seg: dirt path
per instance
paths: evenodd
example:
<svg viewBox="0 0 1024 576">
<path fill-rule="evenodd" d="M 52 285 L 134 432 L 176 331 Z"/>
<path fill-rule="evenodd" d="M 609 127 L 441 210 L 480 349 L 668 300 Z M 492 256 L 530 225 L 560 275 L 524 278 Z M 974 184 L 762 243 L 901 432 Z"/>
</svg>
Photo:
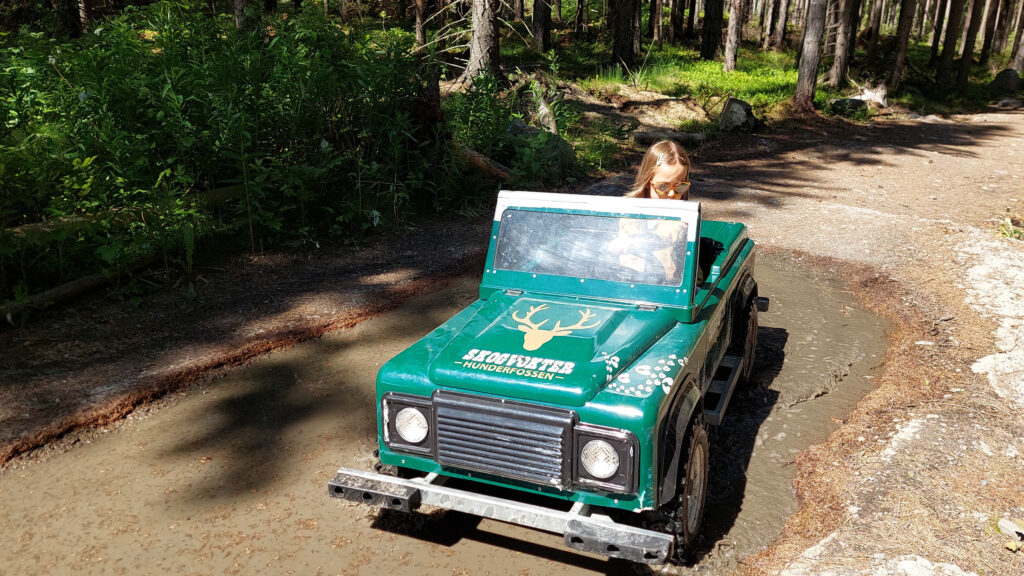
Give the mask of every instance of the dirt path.
<svg viewBox="0 0 1024 576">
<path fill-rule="evenodd" d="M 1024 556 L 1002 548 L 1008 539 L 995 528 L 1000 518 L 1024 517 L 1024 434 L 1020 426 L 1024 390 L 1023 243 L 997 237 L 995 219 L 1024 212 L 1021 156 L 1024 152 L 1024 113 L 1001 113 L 938 122 L 882 123 L 870 128 L 818 123 L 790 126 L 762 135 L 720 137 L 696 156 L 694 195 L 703 201 L 707 217 L 745 221 L 763 250 L 789 256 L 795 264 L 846 277 L 860 300 L 892 321 L 891 347 L 877 385 L 826 441 L 799 454 L 795 486 L 802 501 L 777 544 L 740 565 L 751 573 L 860 574 L 862 570 L 894 571 L 901 561 L 920 567 L 946 565 L 944 573 L 1024 574 Z M 181 534 L 166 567 L 175 572 L 208 572 L 202 560 L 231 558 L 219 571 L 250 571 L 300 557 L 297 572 L 312 573 L 340 551 L 352 563 L 341 571 L 379 573 L 377 549 L 341 536 L 313 558 L 301 555 L 322 524 L 302 512 L 321 497 L 289 490 L 273 494 L 264 487 L 287 478 L 308 490 L 320 490 L 325 477 L 292 477 L 296 467 L 319 465 L 335 447 L 332 433 L 314 432 L 317 447 L 286 449 L 290 436 L 309 437 L 313 422 L 335 432 L 351 401 L 325 388 L 322 381 L 301 379 L 294 382 L 313 401 L 270 386 L 229 398 L 217 386 L 195 388 L 180 400 L 208 406 L 201 422 L 182 421 L 179 439 L 158 428 L 150 440 L 119 432 L 132 446 L 115 462 L 97 446 L 99 431 L 71 436 L 52 448 L 14 461 L 0 476 L 0 482 L 44 469 L 30 461 L 44 458 L 50 472 L 29 478 L 41 498 L 52 498 L 49 508 L 28 510 L 7 490 L 0 490 L 12 541 L 6 550 L 22 550 L 18 562 L 33 560 L 41 543 L 65 550 L 51 565 L 99 573 L 133 572 L 98 535 L 124 536 L 141 549 L 162 549 L 165 532 Z M 238 286 L 212 273 L 232 313 L 182 331 L 203 305 L 162 316 L 166 307 L 123 314 L 124 304 L 95 299 L 69 313 L 55 310 L 23 330 L 0 333 L 0 427 L 9 447 L 12 427 L 50 413 L 73 416 L 104 405 L 119 416 L 147 396 L 111 397 L 159 370 L 171 369 L 164 391 L 216 366 L 244 360 L 289 340 L 280 334 L 317 334 L 331 329 L 348 303 L 333 296 L 337 276 L 373 289 L 371 301 L 399 300 L 425 287 L 407 281 L 454 274 L 450 263 L 475 257 L 461 251 L 473 236 L 440 237 L 428 231 L 419 243 L 457 252 L 424 264 L 416 253 L 381 249 L 401 272 L 382 275 L 371 250 L 359 266 L 338 271 L 344 257 L 333 257 L 307 290 L 296 291 L 285 282 L 324 267 L 325 261 L 256 262 Z M 98 504 L 68 505 L 40 488 L 57 477 L 76 493 L 75 475 L 87 469 Z M 577 562 L 541 545 L 517 553 L 542 560 L 521 565 L 534 573 L 564 572 Z M 434 546 L 416 560 L 420 571 L 451 573 L 463 566 L 450 558 L 464 551 Z M 145 499 L 114 507 L 115 498 L 139 490 L 116 472 L 127 466 L 151 479 Z M 397 573 L 412 560 L 391 535 L 376 543 L 391 551 L 387 568 Z M 68 514 L 83 523 L 88 538 L 71 541 L 58 527 Z M 288 376 L 274 368 L 275 355 L 260 361 L 269 383 Z M 53 394 L 47 383 L 79 390 L 73 401 Z M 370 415 L 349 423 L 358 434 L 372 434 Z M 368 339 L 384 359 L 386 331 Z M 245 418 L 231 418 L 253 404 L 270 406 Z M 202 353 L 225 349 L 234 360 L 223 362 Z M 505 550 L 509 534 L 483 537 Z M 441 531 L 481 534 L 477 528 L 458 525 Z M 371 447 L 347 444 L 336 448 L 354 455 Z M 495 551 L 486 547 L 471 559 L 488 562 Z M 48 518 L 53 529 L 34 531 L 31 526 Z M 148 407 L 129 416 L 147 423 Z M 583 563 L 584 569 L 608 571 L 604 564 Z M 231 453 L 252 454 L 240 463 L 229 460 Z M 261 286 L 261 300 L 242 291 Z M 39 412 L 24 411 L 19 401 L 36 406 Z"/>
<path fill-rule="evenodd" d="M 748 562 L 749 573 L 780 570 L 792 575 L 885 573 L 914 568 L 934 573 L 1024 574 L 1024 555 L 1003 548 L 1015 538 L 996 529 L 999 519 L 1024 517 L 1022 410 L 1024 406 L 1024 243 L 997 236 L 998 220 L 1011 213 L 1019 217 L 1024 211 L 1024 113 L 975 115 L 942 122 L 893 123 L 838 132 L 812 126 L 757 139 L 760 150 L 747 149 L 728 159 L 729 140 L 721 140 L 706 148 L 696 193 L 704 199 L 709 218 L 742 219 L 762 246 L 805 251 L 808 261 L 834 267 L 851 281 L 860 298 L 895 322 L 892 346 L 879 387 L 866 398 L 828 442 L 800 455 L 797 488 L 804 505 L 787 525 L 786 535 L 775 547 Z"/>
<path fill-rule="evenodd" d="M 19 496 L 0 499 L 0 533 L 13 539 L 0 548 L 0 574 L 112 574 L 142 566 L 165 573 L 450 574 L 616 574 L 628 568 L 625 564 L 564 550 L 559 537 L 456 514 L 435 514 L 421 524 L 328 498 L 326 482 L 338 466 L 366 468 L 375 444 L 374 375 L 381 364 L 476 298 L 476 274 L 353 328 L 268 355 L 213 382 L 161 401 L 98 433 L 79 436 L 80 444 L 63 454 L 7 470 L 0 478 L 0 494 Z M 740 391 L 733 399 L 725 422 L 712 436 L 712 465 L 704 572 L 726 575 L 738 561 L 769 544 L 797 505 L 791 486 L 794 476 L 793 457 L 812 443 L 822 441 L 871 385 L 886 347 L 883 322 L 860 308 L 842 285 L 776 259 L 762 258 L 755 269 L 761 293 L 771 297 L 776 312 L 762 315 L 761 344 L 753 379 L 761 385 Z M 509 558 L 500 569 L 492 565 L 497 553 Z M 829 328 L 841 323 L 850 330 L 832 335 Z"/>
<path fill-rule="evenodd" d="M 199 266 L 193 278 L 198 297 L 189 300 L 183 290 L 163 290 L 133 302 L 126 287 L 102 290 L 70 305 L 35 314 L 24 326 L 0 328 L 0 465 L 23 451 L 48 444 L 69 431 L 116 421 L 138 405 L 261 355 L 347 327 L 401 304 L 410 296 L 436 288 L 483 260 L 487 230 L 485 223 L 426 222 L 424 227 L 374 237 L 374 243 L 364 248 L 309 243 L 290 252 L 242 256 L 215 268 Z M 140 284 L 148 281 L 145 274 L 133 280 Z"/>
</svg>

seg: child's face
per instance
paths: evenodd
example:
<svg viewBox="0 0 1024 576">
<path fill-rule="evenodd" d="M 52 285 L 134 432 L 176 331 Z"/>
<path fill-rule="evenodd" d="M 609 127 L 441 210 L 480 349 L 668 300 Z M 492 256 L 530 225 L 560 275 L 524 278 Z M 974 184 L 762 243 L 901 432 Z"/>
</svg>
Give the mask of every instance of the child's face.
<svg viewBox="0 0 1024 576">
<path fill-rule="evenodd" d="M 688 167 L 680 164 L 667 165 L 658 166 L 648 187 L 647 194 L 650 198 L 659 199 L 688 199 L 689 188 Z"/>
</svg>

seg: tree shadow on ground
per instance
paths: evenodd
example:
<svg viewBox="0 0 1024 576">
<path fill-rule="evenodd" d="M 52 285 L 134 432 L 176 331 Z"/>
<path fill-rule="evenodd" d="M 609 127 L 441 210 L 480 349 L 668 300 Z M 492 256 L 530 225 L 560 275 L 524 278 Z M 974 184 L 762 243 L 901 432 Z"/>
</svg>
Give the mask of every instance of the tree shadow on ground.
<svg viewBox="0 0 1024 576">
<path fill-rule="evenodd" d="M 699 157 L 695 159 L 693 194 L 715 200 L 740 200 L 744 204 L 731 206 L 725 216 L 742 221 L 754 211 L 785 209 L 788 198 L 821 198 L 823 193 L 833 193 L 837 199 L 849 191 L 846 187 L 822 184 L 820 176 L 822 170 L 840 164 L 869 168 L 892 168 L 894 156 L 907 156 L 931 159 L 936 155 L 975 158 L 970 147 L 1007 135 L 1009 128 L 994 123 L 941 121 L 929 122 L 880 123 L 872 125 L 854 125 L 841 120 L 820 118 L 804 122 L 790 121 L 771 131 L 752 134 L 722 134 L 701 149 Z"/>
<path fill-rule="evenodd" d="M 416 294 L 436 287 L 468 268 L 476 270 L 486 248 L 488 227 L 482 222 L 454 226 L 449 221 L 418 230 L 380 236 L 373 245 L 361 250 L 341 247 L 257 255 L 227 263 L 221 271 L 208 273 L 205 283 L 197 284 L 197 298 L 188 300 L 176 290 L 166 290 L 147 297 L 144 306 L 131 307 L 123 300 L 99 292 L 75 303 L 74 307 L 57 307 L 41 313 L 33 323 L 3 333 L 14 346 L 0 345 L 0 404 L 8 408 L 0 417 L 0 461 L 75 428 L 86 426 L 113 413 L 123 415 L 130 408 L 209 375 L 215 369 L 237 365 L 275 349 L 305 341 L 388 310 Z"/>
<path fill-rule="evenodd" d="M 232 372 L 215 388 L 216 395 L 185 406 L 175 420 L 194 423 L 190 426 L 175 425 L 180 429 L 154 457 L 155 462 L 194 462 L 210 454 L 218 454 L 216 472 L 199 473 L 175 496 L 185 501 L 197 499 L 230 501 L 278 482 L 282 476 L 304 468 L 303 455 L 322 438 L 329 439 L 328 445 L 355 446 L 376 446 L 375 376 L 380 364 L 446 320 L 455 308 L 471 303 L 476 293 L 448 292 L 426 296 L 386 316 L 371 320 L 359 329 L 268 356 L 246 368 Z M 339 447 L 339 454 L 353 452 Z"/>
<path fill-rule="evenodd" d="M 855 124 L 843 119 L 816 117 L 808 119 L 792 119 L 754 133 L 716 133 L 693 157 L 693 193 L 697 198 L 706 197 L 723 200 L 742 199 L 763 208 L 780 208 L 788 197 L 812 197 L 804 188 L 829 191 L 818 186 L 814 174 L 823 167 L 841 163 L 857 166 L 890 167 L 894 156 L 937 154 L 972 158 L 977 156 L 969 149 L 990 139 L 1006 135 L 1009 129 L 996 123 L 956 121 L 930 117 L 928 121 L 880 122 L 869 125 Z M 663 105 L 664 101 L 648 102 L 604 103 L 589 101 L 581 105 L 584 111 L 603 115 L 621 125 L 637 121 L 628 111 Z M 679 126 L 645 124 L 646 128 L 676 131 Z M 745 212 L 741 210 L 732 213 L 732 217 L 741 220 Z"/>
</svg>

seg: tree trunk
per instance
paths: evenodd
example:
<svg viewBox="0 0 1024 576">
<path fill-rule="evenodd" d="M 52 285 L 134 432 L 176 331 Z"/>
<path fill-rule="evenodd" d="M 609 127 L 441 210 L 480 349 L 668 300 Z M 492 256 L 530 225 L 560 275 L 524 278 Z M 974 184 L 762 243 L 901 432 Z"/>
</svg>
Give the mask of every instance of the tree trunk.
<svg viewBox="0 0 1024 576">
<path fill-rule="evenodd" d="M 234 0 L 234 17 L 235 25 L 237 30 L 246 30 L 248 24 L 245 12 L 246 4 L 246 0 Z"/>
<path fill-rule="evenodd" d="M 802 43 L 797 85 L 793 100 L 794 107 L 798 112 L 811 113 L 814 109 L 813 101 L 820 58 L 821 39 L 824 31 L 826 4 L 828 0 L 808 0 L 807 9 L 805 19 L 804 38 Z"/>
<path fill-rule="evenodd" d="M 632 68 L 638 52 L 634 50 L 635 42 L 635 37 L 638 32 L 634 27 L 635 16 L 639 5 L 639 0 L 611 0 L 610 8 L 611 14 L 613 38 L 613 59 L 628 68 Z"/>
<path fill-rule="evenodd" d="M 723 0 L 706 0 L 705 4 L 704 19 L 702 30 L 701 54 L 701 59 L 708 60 L 713 60 L 717 58 L 721 47 L 723 23 Z"/>
<path fill-rule="evenodd" d="M 960 32 L 960 39 L 958 46 L 957 57 L 962 56 L 968 32 L 970 20 L 970 16 L 973 12 L 976 0 L 967 0 L 967 8 Z"/>
<path fill-rule="evenodd" d="M 665 18 L 663 0 L 654 0 L 654 14 L 651 16 L 654 21 L 654 29 L 650 37 L 651 41 L 660 44 L 664 40 L 663 21 Z"/>
<path fill-rule="evenodd" d="M 543 53 L 551 49 L 550 35 L 551 23 L 551 0 L 533 0 L 532 29 L 533 36 L 531 46 L 536 50 Z"/>
<path fill-rule="evenodd" d="M 665 20 L 665 0 L 654 0 L 654 12 L 651 17 L 654 21 L 654 29 L 650 37 L 651 41 L 656 42 L 659 44 L 665 40 L 665 28 L 664 24 Z"/>
<path fill-rule="evenodd" d="M 931 6 L 932 0 L 923 0 L 918 2 L 918 12 L 915 23 L 916 24 L 914 34 L 915 40 L 919 43 L 923 37 L 924 30 L 928 16 L 931 12 Z"/>
<path fill-rule="evenodd" d="M 773 45 L 780 47 L 785 47 L 785 36 L 788 19 L 788 14 L 790 6 L 790 0 L 780 0 L 780 7 L 777 15 L 773 41 Z"/>
<path fill-rule="evenodd" d="M 936 13 L 933 23 L 931 53 L 929 61 L 929 65 L 933 66 L 938 62 L 939 52 L 939 47 L 946 17 L 946 10 L 948 6 L 949 0 L 937 0 L 936 5 Z"/>
<path fill-rule="evenodd" d="M 74 0 L 51 0 L 53 9 L 56 15 L 60 32 L 70 37 L 75 38 L 80 37 L 83 32 L 83 27 L 78 3 Z"/>
<path fill-rule="evenodd" d="M 1021 51 L 1021 47 L 1024 46 L 1024 42 L 1021 42 L 1021 38 L 1024 37 L 1024 1 L 1021 1 L 1014 24 L 1010 27 L 1016 29 L 1014 45 L 1011 54 L 1011 61 L 1016 62 Z"/>
<path fill-rule="evenodd" d="M 845 84 L 845 77 L 847 66 L 848 44 L 851 40 L 850 36 L 851 24 L 855 0 L 840 0 L 840 11 L 833 62 L 827 82 L 828 86 L 834 89 L 842 88 Z"/>
<path fill-rule="evenodd" d="M 991 48 L 993 43 L 998 10 L 1000 4 L 999 0 L 989 0 L 986 4 L 986 11 L 984 19 L 984 28 L 982 46 L 979 56 L 979 63 L 983 64 L 987 62 L 990 56 Z"/>
<path fill-rule="evenodd" d="M 902 0 L 900 4 L 900 8 L 897 32 L 897 40 L 896 53 L 893 66 L 891 70 L 888 85 L 889 92 L 893 93 L 897 90 L 902 79 L 910 33 L 912 27 L 915 10 L 915 0 Z"/>
<path fill-rule="evenodd" d="M 851 40 L 847 45 L 847 52 L 846 57 L 848 65 L 851 65 L 854 59 L 857 45 L 857 41 L 860 24 L 863 20 L 862 16 L 863 0 L 854 0 L 854 5 L 852 11 L 853 15 L 849 23 L 850 29 L 848 33 Z"/>
<path fill-rule="evenodd" d="M 589 0 L 578 0 L 574 19 L 573 30 L 576 33 L 583 32 L 587 32 L 589 27 Z"/>
<path fill-rule="evenodd" d="M 554 5 L 555 12 L 552 22 L 562 23 L 562 9 L 563 7 L 562 0 L 555 0 Z"/>
<path fill-rule="evenodd" d="M 965 27 L 967 31 L 965 39 L 956 82 L 961 91 L 966 90 L 970 73 L 973 63 L 973 55 L 978 32 L 981 27 L 983 16 L 984 0 L 975 0 L 970 16 L 969 24 Z"/>
<path fill-rule="evenodd" d="M 1011 62 L 1010 67 L 1016 71 L 1020 75 L 1024 75 L 1024 35 L 1019 28 L 1015 40 L 1014 55 Z"/>
<path fill-rule="evenodd" d="M 671 2 L 670 15 L 670 20 L 668 32 L 668 40 L 670 44 L 677 44 L 683 37 L 683 27 L 685 4 L 685 0 L 674 0 Z"/>
<path fill-rule="evenodd" d="M 1007 42 L 1013 21 L 1014 10 L 1013 9 L 1015 0 L 1002 0 L 998 12 L 996 28 L 992 45 L 992 51 L 998 54 L 1005 50 Z"/>
<path fill-rule="evenodd" d="M 89 32 L 90 24 L 92 17 L 92 4 L 91 0 L 77 0 L 78 15 L 82 33 Z"/>
<path fill-rule="evenodd" d="M 765 17 L 762 24 L 761 31 L 761 42 L 763 50 L 768 50 L 772 45 L 773 40 L 772 29 L 772 23 L 775 19 L 775 14 L 781 0 L 766 0 L 767 4 Z"/>
<path fill-rule="evenodd" d="M 743 5 L 742 0 L 730 0 L 729 20 L 728 25 L 724 57 L 723 72 L 730 72 L 735 70 L 738 47 L 742 39 L 742 25 L 743 19 L 742 15 Z"/>
<path fill-rule="evenodd" d="M 868 60 L 872 61 L 876 59 L 878 42 L 880 37 L 880 30 L 883 11 L 886 0 L 874 0 L 871 9 L 869 22 L 868 55 Z"/>
<path fill-rule="evenodd" d="M 513 0 L 513 17 L 516 22 L 524 22 L 524 0 Z"/>
<path fill-rule="evenodd" d="M 472 0 L 471 17 L 472 30 L 470 44 L 470 53 L 466 69 L 461 78 L 461 83 L 471 83 L 480 73 L 489 73 L 500 77 L 500 63 L 499 40 L 497 29 L 497 16 L 500 5 L 500 0 Z"/>
<path fill-rule="evenodd" d="M 688 38 L 693 38 L 695 35 L 696 0 L 689 0 L 688 5 L 688 9 L 686 22 L 685 37 Z M 679 0 L 683 2 L 687 0 Z"/>
<path fill-rule="evenodd" d="M 642 14 L 642 0 L 636 0 L 635 5 L 636 6 L 633 15 L 633 53 L 639 56 L 642 52 L 641 44 Z"/>
<path fill-rule="evenodd" d="M 824 52 L 828 54 L 830 50 L 834 50 L 834 46 L 838 30 L 838 24 L 841 6 L 840 5 L 841 0 L 831 0 L 826 10 L 825 39 L 825 43 Z"/>
<path fill-rule="evenodd" d="M 414 0 L 415 20 L 414 27 L 417 46 L 424 46 L 426 43 L 425 28 L 425 8 L 426 0 Z"/>
<path fill-rule="evenodd" d="M 947 11 L 948 16 L 944 38 L 942 51 L 936 76 L 936 80 L 939 85 L 947 85 L 951 78 L 953 67 L 954 55 L 956 51 L 956 44 L 959 34 L 960 23 L 964 5 L 964 0 L 951 0 Z"/>
</svg>

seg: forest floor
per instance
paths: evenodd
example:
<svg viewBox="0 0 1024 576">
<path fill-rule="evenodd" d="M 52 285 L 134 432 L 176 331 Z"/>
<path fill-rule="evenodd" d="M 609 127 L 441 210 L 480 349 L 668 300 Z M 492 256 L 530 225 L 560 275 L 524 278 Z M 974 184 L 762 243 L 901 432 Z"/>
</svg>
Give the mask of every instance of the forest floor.
<svg viewBox="0 0 1024 576">
<path fill-rule="evenodd" d="M 994 112 L 967 116 L 911 120 L 891 118 L 864 125 L 818 119 L 785 122 L 759 133 L 718 135 L 694 153 L 693 198 L 702 201 L 706 218 L 743 221 L 763 252 L 776 253 L 843 278 L 865 306 L 891 321 L 890 347 L 877 385 L 826 441 L 798 455 L 796 488 L 801 505 L 774 546 L 740 563 L 748 573 L 856 574 L 927 568 L 938 574 L 1024 574 L 1024 553 L 1006 549 L 1013 536 L 999 533 L 999 521 L 1024 517 L 1024 418 L 1024 243 L 997 234 L 1000 219 L 1024 216 L 1024 112 Z M 168 290 L 145 297 L 141 307 L 108 292 L 35 315 L 25 325 L 0 331 L 0 462 L 11 466 L 66 451 L 77 442 L 75 430 L 118 420 L 149 400 L 190 383 L 202 382 L 254 357 L 357 324 L 481 265 L 490 218 L 473 222 L 435 222 L 374 240 L 368 248 L 301 246 L 287 253 L 251 255 L 214 268 L 200 268 L 194 300 Z M 641 117 L 643 125 L 659 127 L 658 113 L 626 96 L 604 113 Z"/>
</svg>

